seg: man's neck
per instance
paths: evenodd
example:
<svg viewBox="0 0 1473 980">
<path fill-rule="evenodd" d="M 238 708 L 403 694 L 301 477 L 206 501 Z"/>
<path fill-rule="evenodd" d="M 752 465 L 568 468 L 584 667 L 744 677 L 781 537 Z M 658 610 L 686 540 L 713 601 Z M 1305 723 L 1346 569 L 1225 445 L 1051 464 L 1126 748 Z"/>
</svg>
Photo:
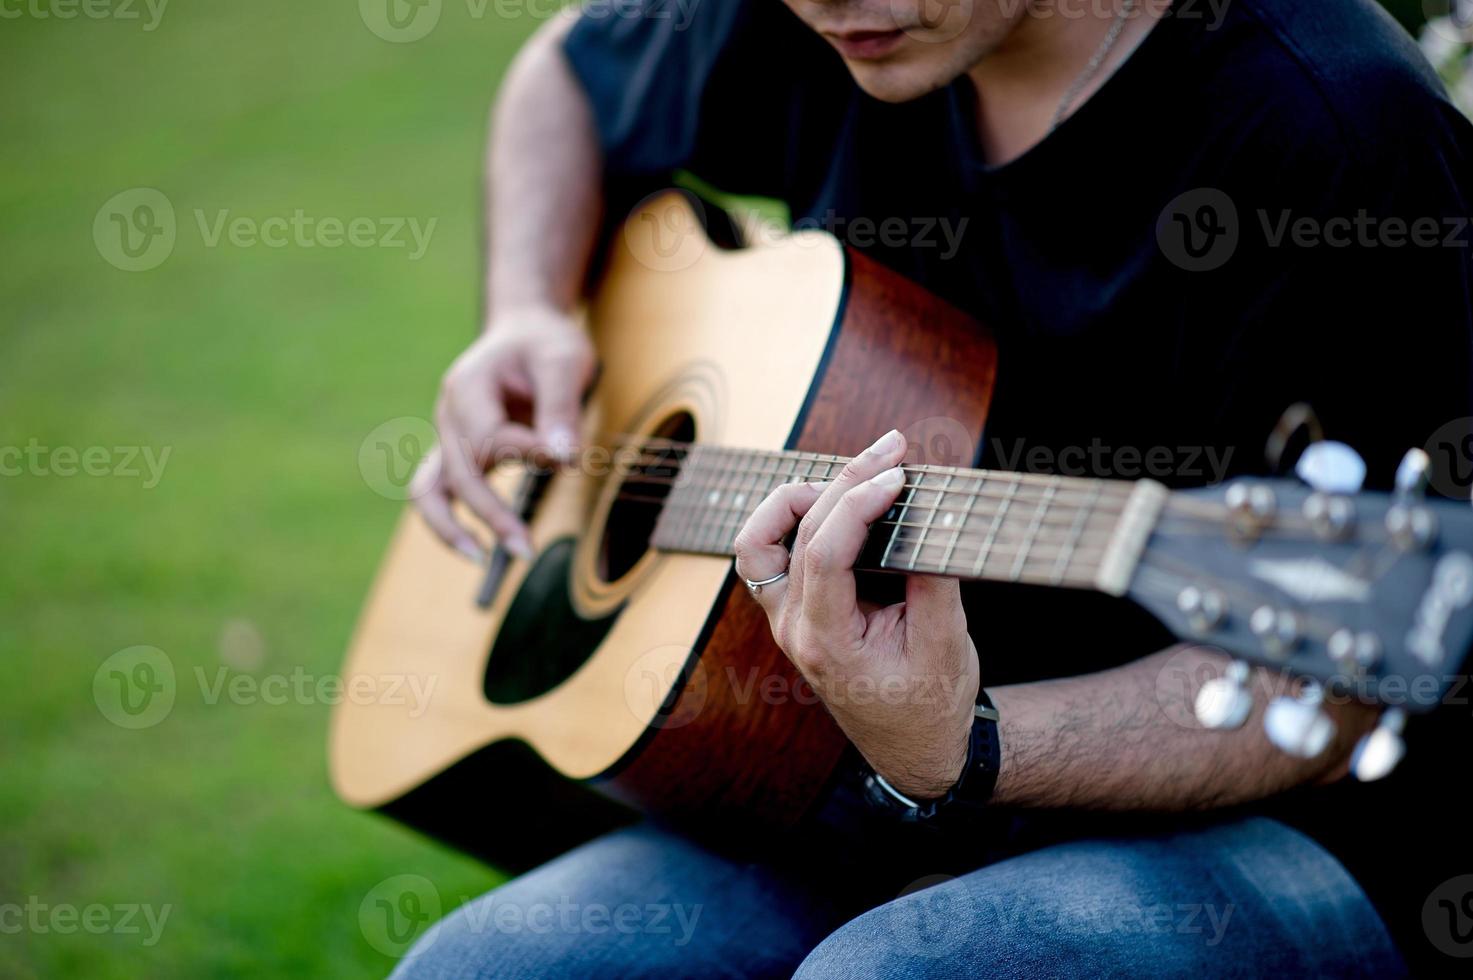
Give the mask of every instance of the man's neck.
<svg viewBox="0 0 1473 980">
<path fill-rule="evenodd" d="M 1109 35 L 1126 0 L 1102 3 L 1085 0 L 1065 0 L 1049 8 L 1048 16 L 1024 12 L 1004 42 L 968 72 L 977 94 L 977 127 L 982 155 L 990 164 L 1001 165 L 1019 157 L 1045 138 L 1060 106 Z M 1134 50 L 1171 6 L 1171 0 L 1137 0 L 1110 52 L 1066 108 L 1070 115 L 1096 92 Z"/>
</svg>

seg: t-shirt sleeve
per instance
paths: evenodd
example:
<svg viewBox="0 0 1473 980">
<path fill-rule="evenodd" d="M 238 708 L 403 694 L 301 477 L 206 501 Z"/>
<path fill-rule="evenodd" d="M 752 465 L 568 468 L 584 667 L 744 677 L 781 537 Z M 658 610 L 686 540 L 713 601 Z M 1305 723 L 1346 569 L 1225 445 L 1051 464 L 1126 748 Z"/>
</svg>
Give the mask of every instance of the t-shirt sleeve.
<svg viewBox="0 0 1473 980">
<path fill-rule="evenodd" d="M 790 137 L 806 101 L 802 93 L 808 63 L 799 49 L 812 43 L 799 23 L 779 3 L 730 0 L 684 4 L 663 0 L 641 0 L 636 4 L 612 4 L 586 8 L 563 42 L 565 55 L 590 100 L 608 180 L 615 183 L 657 182 L 684 168 L 724 191 L 785 198 L 793 152 Z"/>
</svg>

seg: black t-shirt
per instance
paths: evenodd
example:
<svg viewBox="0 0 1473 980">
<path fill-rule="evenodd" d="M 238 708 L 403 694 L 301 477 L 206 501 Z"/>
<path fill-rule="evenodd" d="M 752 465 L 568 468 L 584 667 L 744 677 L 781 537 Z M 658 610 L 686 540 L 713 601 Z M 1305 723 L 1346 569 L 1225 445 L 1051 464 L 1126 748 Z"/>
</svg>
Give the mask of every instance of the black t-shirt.
<svg viewBox="0 0 1473 980">
<path fill-rule="evenodd" d="M 677 13 L 674 5 L 652 1 L 644 16 L 585 14 L 564 47 L 592 102 L 610 187 L 632 194 L 685 169 L 724 191 L 783 199 L 797 224 L 819 226 L 979 316 L 999 338 L 999 385 L 984 441 L 982 465 L 1198 485 L 1264 469 L 1264 442 L 1283 411 L 1296 401 L 1312 404 L 1329 437 L 1350 443 L 1367 459 L 1370 487 L 1388 487 L 1401 453 L 1473 410 L 1473 133 L 1405 33 L 1371 0 L 1239 0 L 1216 14 L 1207 3 L 1178 4 L 1085 105 L 1019 159 L 991 168 L 979 157 L 969 79 L 899 106 L 863 95 L 831 48 L 775 0 L 720 0 Z M 1300 826 L 1339 856 L 1369 891 L 1411 959 L 1432 954 L 1421 925 L 1422 903 L 1439 882 L 1473 868 L 1464 846 L 1467 708 L 1413 726 L 1410 759 L 1387 781 L 1301 791 L 1255 808 Z M 1170 638 L 1137 609 L 1102 597 L 986 586 L 973 593 L 970 618 L 988 684 L 1093 671 L 1162 649 Z"/>
</svg>

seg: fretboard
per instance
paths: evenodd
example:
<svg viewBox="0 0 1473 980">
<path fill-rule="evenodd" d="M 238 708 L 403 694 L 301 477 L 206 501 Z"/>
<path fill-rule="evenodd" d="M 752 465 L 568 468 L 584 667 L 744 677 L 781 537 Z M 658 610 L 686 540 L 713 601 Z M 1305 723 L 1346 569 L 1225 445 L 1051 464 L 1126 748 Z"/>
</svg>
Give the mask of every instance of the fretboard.
<svg viewBox="0 0 1473 980">
<path fill-rule="evenodd" d="M 1123 595 L 1167 492 L 1158 484 L 927 466 L 905 466 L 907 478 L 894 507 L 875 524 L 859 565 L 869 569 L 1093 589 Z M 794 451 L 764 452 L 694 445 L 671 465 L 679 468 L 664 502 L 652 542 L 661 550 L 731 556 L 736 534 L 760 502 L 780 484 L 798 481 L 826 481 L 837 477 L 847 458 Z"/>
</svg>

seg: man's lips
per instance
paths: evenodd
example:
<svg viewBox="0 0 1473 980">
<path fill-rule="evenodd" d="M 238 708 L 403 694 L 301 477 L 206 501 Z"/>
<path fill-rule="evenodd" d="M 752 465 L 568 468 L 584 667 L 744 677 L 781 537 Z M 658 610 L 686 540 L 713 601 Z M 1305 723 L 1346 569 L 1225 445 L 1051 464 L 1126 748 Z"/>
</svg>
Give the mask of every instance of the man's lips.
<svg viewBox="0 0 1473 980">
<path fill-rule="evenodd" d="M 845 58 L 856 60 L 872 60 L 884 57 L 895 49 L 906 35 L 899 29 L 883 31 L 853 31 L 841 33 L 831 33 L 827 35 Z"/>
</svg>

